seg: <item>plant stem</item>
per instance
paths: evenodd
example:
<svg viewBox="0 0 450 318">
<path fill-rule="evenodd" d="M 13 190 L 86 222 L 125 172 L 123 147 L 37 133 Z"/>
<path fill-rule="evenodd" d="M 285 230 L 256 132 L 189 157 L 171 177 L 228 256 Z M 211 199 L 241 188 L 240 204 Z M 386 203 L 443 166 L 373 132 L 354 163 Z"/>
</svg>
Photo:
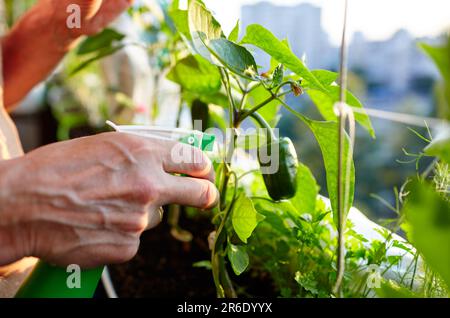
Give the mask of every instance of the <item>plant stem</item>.
<svg viewBox="0 0 450 318">
<path fill-rule="evenodd" d="M 344 203 L 343 196 L 344 198 L 344 193 L 342 185 L 342 170 L 344 147 L 344 135 L 343 131 L 345 131 L 345 120 L 339 115 L 339 124 L 338 143 L 339 147 L 338 164 L 338 178 L 337 186 L 338 212 L 337 210 L 338 218 L 338 223 L 337 227 L 338 233 L 337 265 L 337 275 L 336 282 L 332 291 L 336 294 L 340 294 L 343 277 L 345 269 L 345 251 L 344 228 L 344 216 L 345 210 Z"/>
<path fill-rule="evenodd" d="M 239 122 L 241 122 L 252 114 L 268 104 L 277 98 L 277 96 L 273 94 L 273 95 L 262 102 L 253 108 L 241 114 L 240 119 L 239 117 Z"/>
<path fill-rule="evenodd" d="M 239 88 L 243 94 L 247 92 L 246 91 L 242 85 L 238 78 L 235 74 L 231 74 L 231 75 L 235 80 L 236 81 Z"/>
<path fill-rule="evenodd" d="M 218 298 L 229 297 L 233 298 L 237 297 L 236 293 L 234 289 L 226 268 L 224 244 L 227 236 L 226 229 L 226 223 L 232 211 L 236 197 L 238 180 L 236 175 L 231 169 L 228 163 L 230 163 L 234 153 L 236 145 L 237 135 L 235 129 L 240 126 L 237 120 L 237 112 L 232 95 L 229 75 L 227 73 L 224 69 L 220 68 L 219 69 L 221 73 L 222 81 L 226 89 L 230 105 L 229 127 L 234 129 L 232 129 L 233 136 L 226 151 L 223 166 L 223 178 L 220 187 L 220 213 L 225 213 L 216 232 L 215 240 L 212 251 L 211 260 L 213 276 L 217 292 Z M 226 194 L 229 181 L 231 176 L 234 176 L 235 180 L 235 190 L 230 205 L 226 207 Z"/>
<path fill-rule="evenodd" d="M 224 211 L 220 207 L 220 213 L 225 213 L 216 232 L 216 236 L 212 251 L 211 262 L 214 281 L 216 286 L 217 294 L 218 298 L 231 297 L 233 298 L 237 296 L 227 273 L 224 259 L 225 253 L 223 246 L 226 239 L 226 230 L 225 226 L 233 207 L 236 195 L 236 190 L 233 196 L 233 198 L 229 207 L 224 206 Z M 235 181 L 237 184 L 237 178 L 235 174 L 229 170 L 228 165 L 225 166 L 226 171 L 224 177 L 221 187 L 221 197 L 226 191 L 228 182 L 231 175 L 234 175 Z"/>
<path fill-rule="evenodd" d="M 250 114 L 251 117 L 255 119 L 262 128 L 266 128 L 268 130 L 269 134 L 269 138 L 268 142 L 274 141 L 278 139 L 274 132 L 272 128 L 262 116 L 257 112 L 254 112 Z"/>
<path fill-rule="evenodd" d="M 252 169 L 254 170 L 250 170 L 245 172 L 238 177 L 238 180 L 240 180 L 247 176 L 248 175 L 255 173 L 257 173 L 261 171 L 258 169 Z"/>
<path fill-rule="evenodd" d="M 282 88 L 287 85 L 298 85 L 298 84 L 291 80 L 287 80 L 289 81 L 286 81 L 280 84 L 275 90 L 274 94 L 277 95 L 278 95 L 278 94 L 281 89 Z M 289 90 L 288 92 L 289 92 L 293 90 Z"/>
<path fill-rule="evenodd" d="M 229 119 L 230 127 L 232 127 L 232 125 L 235 121 L 237 109 L 232 95 L 231 87 L 228 73 L 223 69 L 224 68 L 219 67 L 220 75 L 221 73 L 222 82 L 225 87 L 227 94 L 227 95 L 229 102 Z"/>
<path fill-rule="evenodd" d="M 280 98 L 292 92 L 292 89 L 289 90 L 278 94 L 271 92 L 273 91 L 268 90 L 268 91 L 271 95 L 272 96 L 268 98 L 253 108 L 249 110 L 242 112 L 241 113 L 238 122 L 241 123 L 247 118 L 257 111 L 271 102 L 275 100 L 277 100 L 283 103 L 284 105 L 284 103 Z"/>
<path fill-rule="evenodd" d="M 416 274 L 418 262 L 419 256 L 419 252 L 418 254 L 417 250 L 414 259 L 414 267 L 412 276 L 410 284 L 410 290 L 412 291 L 414 286 L 414 282 Z"/>
</svg>

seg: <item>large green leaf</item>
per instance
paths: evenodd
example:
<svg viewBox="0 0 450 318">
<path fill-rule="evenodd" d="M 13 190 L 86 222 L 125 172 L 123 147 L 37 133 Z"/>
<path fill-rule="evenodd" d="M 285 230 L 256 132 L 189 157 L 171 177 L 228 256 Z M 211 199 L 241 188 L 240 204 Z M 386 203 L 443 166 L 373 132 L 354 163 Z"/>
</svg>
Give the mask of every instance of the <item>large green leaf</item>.
<svg viewBox="0 0 450 318">
<path fill-rule="evenodd" d="M 271 56 L 280 63 L 284 64 L 289 69 L 309 82 L 311 86 L 322 91 L 326 91 L 326 89 L 296 55 L 292 52 L 290 48 L 272 34 L 271 32 L 260 25 L 256 24 L 252 24 L 247 27 L 246 34 L 240 43 L 253 45 L 261 49 Z"/>
<path fill-rule="evenodd" d="M 327 70 L 312 70 L 311 72 L 318 80 L 320 82 L 326 87 L 331 85 L 335 82 L 336 82 L 338 77 L 338 73 Z M 307 83 L 302 83 L 302 86 L 306 87 L 310 85 Z"/>
<path fill-rule="evenodd" d="M 390 280 L 386 282 L 382 282 L 380 288 L 375 289 L 378 296 L 382 298 L 419 298 L 419 295 L 412 292 L 411 290 L 404 287 L 400 286 L 395 282 L 391 280 Z"/>
<path fill-rule="evenodd" d="M 172 69 L 167 76 L 168 79 L 179 84 L 185 90 L 199 94 L 207 94 L 205 95 L 213 94 L 219 91 L 221 86 L 221 78 L 220 73 L 216 67 L 200 56 L 189 55 L 177 63 Z"/>
<path fill-rule="evenodd" d="M 251 79 L 253 73 L 256 73 L 257 69 L 256 63 L 251 53 L 247 49 L 242 46 L 236 44 L 224 38 L 219 38 L 221 39 L 217 39 L 205 42 L 207 47 L 212 55 L 220 62 L 219 65 L 224 66 L 233 72 L 237 74 Z"/>
<path fill-rule="evenodd" d="M 308 167 L 303 164 L 299 163 L 297 175 L 297 193 L 293 198 L 289 199 L 296 208 L 300 214 L 307 213 L 313 214 L 315 210 L 317 198 L 319 192 L 319 188 L 314 177 Z"/>
<path fill-rule="evenodd" d="M 450 120 L 450 36 L 448 36 L 445 44 L 441 46 L 431 46 L 423 43 L 419 45 L 422 49 L 433 61 L 436 65 L 442 75 L 444 81 L 436 85 L 435 89 L 437 108 L 437 112 L 440 117 L 444 119 Z"/>
<path fill-rule="evenodd" d="M 333 218 L 336 225 L 338 224 L 338 179 L 338 170 L 339 166 L 338 161 L 339 148 L 338 143 L 338 124 L 335 122 L 322 122 L 309 120 L 308 125 L 314 134 L 320 146 L 325 166 L 328 193 L 330 198 L 333 212 Z M 352 159 L 350 172 L 347 176 L 345 163 L 350 159 L 350 142 L 348 136 L 345 134 L 344 152 L 341 169 L 342 173 L 341 175 L 342 179 L 341 184 L 344 185 L 345 181 L 349 179 L 349 190 L 346 202 L 344 202 L 345 207 L 344 216 L 346 219 L 346 216 L 353 203 L 354 196 L 355 176 L 355 169 Z"/>
<path fill-rule="evenodd" d="M 249 257 L 247 253 L 246 248 L 245 246 L 238 245 L 234 245 L 230 243 L 229 243 L 227 247 L 227 255 L 230 262 L 233 270 L 236 275 L 239 275 L 243 273 L 248 266 L 249 264 Z"/>
<path fill-rule="evenodd" d="M 236 233 L 242 242 L 246 243 L 248 238 L 249 238 L 259 222 L 263 220 L 264 216 L 258 213 L 255 209 L 251 200 L 242 193 L 238 198 L 234 205 L 231 219 L 233 227 Z"/>
<path fill-rule="evenodd" d="M 407 219 L 410 225 L 409 238 L 418 251 L 420 251 L 428 265 L 441 276 L 450 289 L 450 202 L 437 193 L 431 185 L 423 181 L 415 180 L 410 185 L 407 200 L 403 208 L 403 212 Z"/>
<path fill-rule="evenodd" d="M 338 124 L 335 122 L 329 122 L 315 121 L 308 118 L 297 112 L 293 113 L 300 119 L 307 124 L 315 136 L 319 144 L 321 150 L 326 172 L 327 188 L 331 203 L 334 222 L 337 227 L 338 224 L 338 170 L 339 166 L 338 161 L 339 148 L 338 141 Z M 350 160 L 350 141 L 348 135 L 345 133 L 344 146 L 344 151 L 341 170 L 341 184 L 345 186 L 345 181 L 349 180 L 349 190 L 346 201 L 342 204 L 346 207 L 344 211 L 344 218 L 346 218 L 349 210 L 352 206 L 354 197 L 355 181 L 355 170 L 353 160 L 351 160 L 350 173 L 351 174 L 347 175 L 346 163 Z"/>
<path fill-rule="evenodd" d="M 101 32 L 95 35 L 89 37 L 84 40 L 78 47 L 76 52 L 78 55 L 82 55 L 94 52 L 100 50 L 100 49 L 111 48 L 114 42 L 121 41 L 124 37 L 124 35 L 112 29 L 107 28 Z"/>
<path fill-rule="evenodd" d="M 334 111 L 334 106 L 340 99 L 340 86 L 329 86 L 327 93 L 314 89 L 308 90 L 308 94 L 324 118 L 325 120 L 332 121 L 338 119 Z M 359 123 L 369 132 L 372 137 L 375 137 L 375 133 L 368 115 L 364 113 L 355 112 L 355 120 Z M 346 103 L 350 106 L 356 108 L 362 109 L 364 107 L 359 100 L 351 93 L 347 90 L 346 97 Z"/>
<path fill-rule="evenodd" d="M 449 164 L 450 164 L 450 128 L 446 128 L 446 129 L 439 133 L 425 149 L 425 153 L 428 155 L 437 157 Z"/>
<path fill-rule="evenodd" d="M 221 38 L 223 34 L 221 27 L 219 23 L 201 1 L 197 0 L 191 0 L 189 5 L 188 14 L 188 24 L 194 48 L 199 54 L 213 63 L 216 62 L 212 59 L 209 51 L 205 45 L 205 41 L 207 42 L 211 40 Z"/>
</svg>

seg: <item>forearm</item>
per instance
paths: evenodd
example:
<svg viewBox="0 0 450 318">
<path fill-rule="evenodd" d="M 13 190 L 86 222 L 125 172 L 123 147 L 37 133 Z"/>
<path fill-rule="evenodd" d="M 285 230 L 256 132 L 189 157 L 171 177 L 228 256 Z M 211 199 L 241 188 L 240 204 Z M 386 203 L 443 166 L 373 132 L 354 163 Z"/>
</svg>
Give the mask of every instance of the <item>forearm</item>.
<svg viewBox="0 0 450 318">
<path fill-rule="evenodd" d="M 12 106 L 18 102 L 38 83 L 44 79 L 55 67 L 60 61 L 68 50 L 74 44 L 75 39 L 70 37 L 64 25 L 61 25 L 54 20 L 55 14 L 55 9 L 51 2 L 47 0 L 42 0 L 27 12 L 13 28 L 10 33 L 2 39 L 4 88 L 4 103 L 7 108 Z"/>
</svg>

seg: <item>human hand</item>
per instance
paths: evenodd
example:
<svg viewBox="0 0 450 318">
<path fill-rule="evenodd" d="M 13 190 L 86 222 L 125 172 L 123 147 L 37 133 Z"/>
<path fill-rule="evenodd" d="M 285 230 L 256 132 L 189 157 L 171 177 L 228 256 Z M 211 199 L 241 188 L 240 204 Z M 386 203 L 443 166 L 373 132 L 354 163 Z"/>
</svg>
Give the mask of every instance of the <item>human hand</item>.
<svg viewBox="0 0 450 318">
<path fill-rule="evenodd" d="M 171 203 L 193 206 L 204 209 L 212 207 L 217 203 L 219 195 L 213 183 L 214 173 L 210 160 L 198 149 L 176 142 L 145 138 L 119 133 L 107 133 L 54 144 L 40 148 L 18 159 L 0 162 L 0 261 L 0 265 L 7 264 L 26 256 L 36 256 L 48 262 L 63 266 L 72 263 L 89 268 L 105 264 L 125 262 L 133 257 L 138 250 L 140 234 L 146 229 L 153 227 L 160 222 L 159 207 Z M 174 160 L 173 149 L 182 150 L 177 152 L 182 160 Z M 191 177 L 176 176 L 172 173 L 186 174 Z"/>
<path fill-rule="evenodd" d="M 69 38 L 73 39 L 83 35 L 91 35 L 99 32 L 108 25 L 132 4 L 133 0 L 40 0 L 50 6 L 53 11 L 53 24 L 59 35 L 61 30 L 65 30 L 62 34 L 66 34 Z M 81 13 L 80 21 L 81 23 L 80 28 L 67 28 L 67 20 L 71 14 L 67 8 L 71 5 L 79 5 Z"/>
</svg>

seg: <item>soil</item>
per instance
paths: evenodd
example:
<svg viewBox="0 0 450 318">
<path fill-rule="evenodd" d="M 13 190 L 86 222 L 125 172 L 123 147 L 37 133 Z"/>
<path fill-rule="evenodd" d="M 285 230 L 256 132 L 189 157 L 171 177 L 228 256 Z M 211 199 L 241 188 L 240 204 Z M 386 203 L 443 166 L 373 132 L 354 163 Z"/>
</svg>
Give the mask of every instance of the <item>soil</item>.
<svg viewBox="0 0 450 318">
<path fill-rule="evenodd" d="M 215 289 L 211 273 L 208 269 L 192 267 L 195 262 L 210 259 L 210 253 L 207 243 L 207 238 L 212 229 L 212 225 L 208 219 L 199 219 L 193 220 L 187 219 L 179 224 L 185 229 L 190 231 L 195 236 L 190 243 L 180 242 L 171 236 L 169 226 L 166 221 L 156 228 L 143 234 L 141 238 L 141 245 L 137 256 L 128 263 L 109 267 L 115 288 L 120 298 L 121 297 L 215 297 Z"/>
<path fill-rule="evenodd" d="M 170 227 L 165 221 L 156 228 L 143 234 L 141 238 L 141 244 L 137 257 L 125 264 L 109 266 L 113 282 L 119 297 L 124 298 L 163 297 L 181 297 L 212 298 L 217 297 L 211 271 L 207 269 L 192 267 L 196 261 L 210 260 L 210 251 L 207 244 L 207 238 L 213 227 L 208 218 L 200 218 L 190 219 L 183 216 L 180 221 L 180 226 L 184 229 L 190 231 L 194 237 L 192 241 L 187 243 L 176 240 L 170 233 Z M 265 297 L 276 297 L 270 278 L 266 276 L 257 276 L 247 273 L 237 277 L 231 274 L 240 296 Z"/>
</svg>

